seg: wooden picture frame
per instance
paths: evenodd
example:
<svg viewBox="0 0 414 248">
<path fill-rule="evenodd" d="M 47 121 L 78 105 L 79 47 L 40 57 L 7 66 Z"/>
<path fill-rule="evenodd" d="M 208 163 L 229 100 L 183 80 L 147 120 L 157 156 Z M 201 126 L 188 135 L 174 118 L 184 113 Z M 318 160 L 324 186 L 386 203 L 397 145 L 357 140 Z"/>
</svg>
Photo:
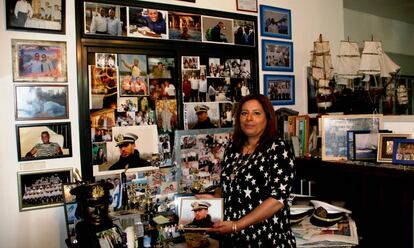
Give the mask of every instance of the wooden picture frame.
<svg viewBox="0 0 414 248">
<path fill-rule="evenodd" d="M 256 0 L 236 0 L 236 9 L 239 11 L 243 11 L 257 13 L 258 11 L 258 1 Z"/>
<path fill-rule="evenodd" d="M 68 85 L 37 85 L 30 84 L 26 85 L 15 85 L 15 120 L 41 120 L 62 119 L 66 119 L 69 117 L 68 92 Z"/>
<path fill-rule="evenodd" d="M 262 70 L 267 71 L 280 71 L 293 72 L 294 67 L 293 58 L 294 58 L 293 53 L 293 44 L 294 43 L 290 42 L 271 40 L 262 39 Z"/>
<path fill-rule="evenodd" d="M 287 39 L 291 39 L 292 37 L 291 10 L 287 9 L 263 5 L 260 5 L 260 13 L 261 31 L 261 35 L 264 36 L 278 38 Z"/>
<path fill-rule="evenodd" d="M 27 171 L 17 172 L 19 203 L 19 210 L 22 211 L 51 207 L 59 206 L 63 205 L 62 183 L 69 183 L 72 179 L 72 168 L 60 168 L 62 169 Z"/>
<path fill-rule="evenodd" d="M 411 135 L 409 134 L 403 134 L 383 133 L 379 133 L 378 142 L 378 147 L 377 162 L 388 163 L 392 163 L 393 152 L 394 144 L 393 144 L 395 139 L 409 139 Z"/>
<path fill-rule="evenodd" d="M 395 164 L 414 165 L 414 139 L 395 139 L 393 143 L 393 150 L 392 163 Z"/>
<path fill-rule="evenodd" d="M 28 124 L 20 124 L 16 125 L 17 141 L 18 161 L 25 161 L 45 159 L 50 159 L 66 157 L 72 157 L 71 128 L 70 122 L 60 122 L 58 123 L 50 123 Z"/>
<path fill-rule="evenodd" d="M 12 56 L 13 82 L 67 82 L 67 61 L 66 42 L 56 41 L 34 40 L 30 40 L 12 39 Z"/>
<path fill-rule="evenodd" d="M 322 116 L 322 160 L 331 160 L 335 161 L 347 159 L 347 131 L 352 130 L 369 130 L 374 132 L 378 132 L 382 128 L 383 122 L 383 115 L 328 115 Z"/>
<path fill-rule="evenodd" d="M 53 6 L 50 5 L 50 2 L 37 0 L 28 1 L 14 0 L 6 0 L 6 29 L 11 30 L 26 31 L 61 34 L 65 34 L 65 9 L 66 5 L 65 0 L 59 0 L 53 1 Z"/>
<path fill-rule="evenodd" d="M 264 75 L 264 95 L 268 97 L 274 106 L 281 105 L 291 105 L 295 104 L 295 75 Z"/>
</svg>

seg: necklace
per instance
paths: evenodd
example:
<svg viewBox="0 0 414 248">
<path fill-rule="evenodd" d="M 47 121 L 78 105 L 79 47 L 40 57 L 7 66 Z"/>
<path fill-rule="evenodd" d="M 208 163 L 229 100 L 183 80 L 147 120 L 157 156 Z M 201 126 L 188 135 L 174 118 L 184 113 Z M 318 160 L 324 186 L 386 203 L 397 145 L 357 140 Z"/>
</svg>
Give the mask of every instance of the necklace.
<svg viewBox="0 0 414 248">
<path fill-rule="evenodd" d="M 248 149 L 246 145 L 246 153 L 241 153 L 239 157 L 237 159 L 233 167 L 232 171 L 230 175 L 230 179 L 233 180 L 234 180 L 235 177 L 237 172 L 246 165 L 254 153 L 255 150 L 258 144 L 259 143 L 255 144 L 253 148 L 252 149 Z M 241 157 L 242 159 L 242 164 L 241 166 L 237 166 L 240 160 Z M 248 159 L 243 159 L 244 156 L 247 155 L 248 154 L 250 155 L 246 158 Z"/>
</svg>

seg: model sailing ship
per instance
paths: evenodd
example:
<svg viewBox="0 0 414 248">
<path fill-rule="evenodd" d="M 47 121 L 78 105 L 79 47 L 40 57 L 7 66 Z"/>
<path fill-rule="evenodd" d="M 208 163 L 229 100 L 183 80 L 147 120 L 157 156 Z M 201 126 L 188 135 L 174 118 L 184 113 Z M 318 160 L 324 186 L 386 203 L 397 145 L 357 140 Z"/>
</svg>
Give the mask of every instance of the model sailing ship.
<svg viewBox="0 0 414 248">
<path fill-rule="evenodd" d="M 358 44 L 349 40 L 345 41 L 341 41 L 335 77 L 338 84 L 346 78 L 346 87 L 351 89 L 353 91 L 363 91 L 367 92 L 368 96 L 371 101 L 375 101 L 375 97 L 383 95 L 385 98 L 385 103 L 391 105 L 394 100 L 396 93 L 397 95 L 397 99 L 404 99 L 404 94 L 407 95 L 406 87 L 398 87 L 396 92 L 396 76 L 399 71 L 400 67 L 390 59 L 388 55 L 383 51 L 381 42 L 373 40 L 372 36 L 370 41 L 364 41 L 364 46 L 361 57 L 359 51 Z M 357 80 L 361 83 L 358 85 L 354 85 L 355 79 L 365 77 L 361 80 Z M 406 105 L 408 102 L 408 98 L 405 103 Z M 382 82 L 386 82 L 383 86 Z"/>
<path fill-rule="evenodd" d="M 332 61 L 330 53 L 330 48 L 329 41 L 323 39 L 321 33 L 318 40 L 314 42 L 314 49 L 311 53 L 312 76 L 314 80 L 314 86 L 316 90 L 316 98 L 318 109 L 325 110 L 332 106 L 333 98 L 333 91 L 334 89 L 333 85 L 330 81 L 332 80 L 334 74 L 334 70 L 332 65 Z"/>
</svg>

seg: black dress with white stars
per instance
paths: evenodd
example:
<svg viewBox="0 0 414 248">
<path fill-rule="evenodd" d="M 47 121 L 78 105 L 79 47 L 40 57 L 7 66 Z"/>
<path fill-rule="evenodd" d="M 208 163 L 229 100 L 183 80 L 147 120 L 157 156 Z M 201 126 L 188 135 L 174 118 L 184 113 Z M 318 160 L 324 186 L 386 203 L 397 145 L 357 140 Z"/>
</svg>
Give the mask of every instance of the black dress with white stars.
<svg viewBox="0 0 414 248">
<path fill-rule="evenodd" d="M 223 161 L 223 169 L 221 177 L 222 187 L 222 196 L 224 200 L 224 220 L 228 221 L 232 220 L 236 221 L 249 213 L 264 201 L 270 197 L 275 199 L 283 203 L 284 207 L 278 211 L 272 216 L 261 222 L 246 228 L 228 237 L 231 247 L 296 247 L 296 242 L 290 227 L 289 220 L 289 209 L 287 200 L 292 188 L 292 184 L 295 174 L 294 158 L 288 146 L 280 139 L 276 138 L 270 147 L 261 152 L 257 151 L 251 154 L 245 154 L 231 152 L 231 143 L 224 156 Z"/>
</svg>

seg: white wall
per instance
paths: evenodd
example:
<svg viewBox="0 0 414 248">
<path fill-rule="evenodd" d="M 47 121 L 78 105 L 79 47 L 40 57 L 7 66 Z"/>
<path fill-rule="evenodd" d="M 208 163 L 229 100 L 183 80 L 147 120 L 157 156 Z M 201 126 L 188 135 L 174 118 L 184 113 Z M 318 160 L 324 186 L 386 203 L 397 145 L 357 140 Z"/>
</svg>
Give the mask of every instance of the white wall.
<svg viewBox="0 0 414 248">
<path fill-rule="evenodd" d="M 66 35 L 56 35 L 39 33 L 10 31 L 6 30 L 5 13 L 5 0 L 0 0 L 0 35 L 1 39 L 0 52 L 1 56 L 0 77 L 0 102 L 2 107 L 0 135 L 2 140 L 0 144 L 0 197 L 3 201 L 0 205 L 0 247 L 14 248 L 27 247 L 33 248 L 56 247 L 65 247 L 64 241 L 66 233 L 63 208 L 59 207 L 23 212 L 19 212 L 18 204 L 17 171 L 23 171 L 31 168 L 46 169 L 65 167 L 80 167 L 80 161 L 78 118 L 78 108 L 77 93 L 75 20 L 74 1 L 66 1 Z M 30 39 L 67 41 L 67 47 L 69 98 L 70 121 L 72 126 L 72 139 L 73 157 L 69 158 L 46 160 L 39 163 L 17 163 L 15 124 L 22 123 L 14 121 L 14 92 L 12 79 L 11 56 L 11 39 Z M 294 72 L 289 74 L 294 74 L 296 78 L 296 104 L 292 108 L 306 114 L 306 80 L 305 69 L 309 62 L 309 54 L 312 49 L 313 43 L 321 32 L 332 44 L 332 54 L 335 55 L 339 42 L 344 37 L 343 22 L 342 0 L 314 0 L 310 1 L 288 0 L 259 0 L 259 4 L 275 6 L 292 10 L 292 40 L 294 44 Z M 236 0 L 197 0 L 197 4 L 170 0 L 150 0 L 154 2 L 184 5 L 228 12 L 236 12 Z M 264 72 L 260 72 L 260 80 L 262 84 Z M 268 72 L 271 74 L 284 74 L 282 73 Z M 239 12 L 245 14 L 250 14 L 246 12 Z"/>
</svg>

